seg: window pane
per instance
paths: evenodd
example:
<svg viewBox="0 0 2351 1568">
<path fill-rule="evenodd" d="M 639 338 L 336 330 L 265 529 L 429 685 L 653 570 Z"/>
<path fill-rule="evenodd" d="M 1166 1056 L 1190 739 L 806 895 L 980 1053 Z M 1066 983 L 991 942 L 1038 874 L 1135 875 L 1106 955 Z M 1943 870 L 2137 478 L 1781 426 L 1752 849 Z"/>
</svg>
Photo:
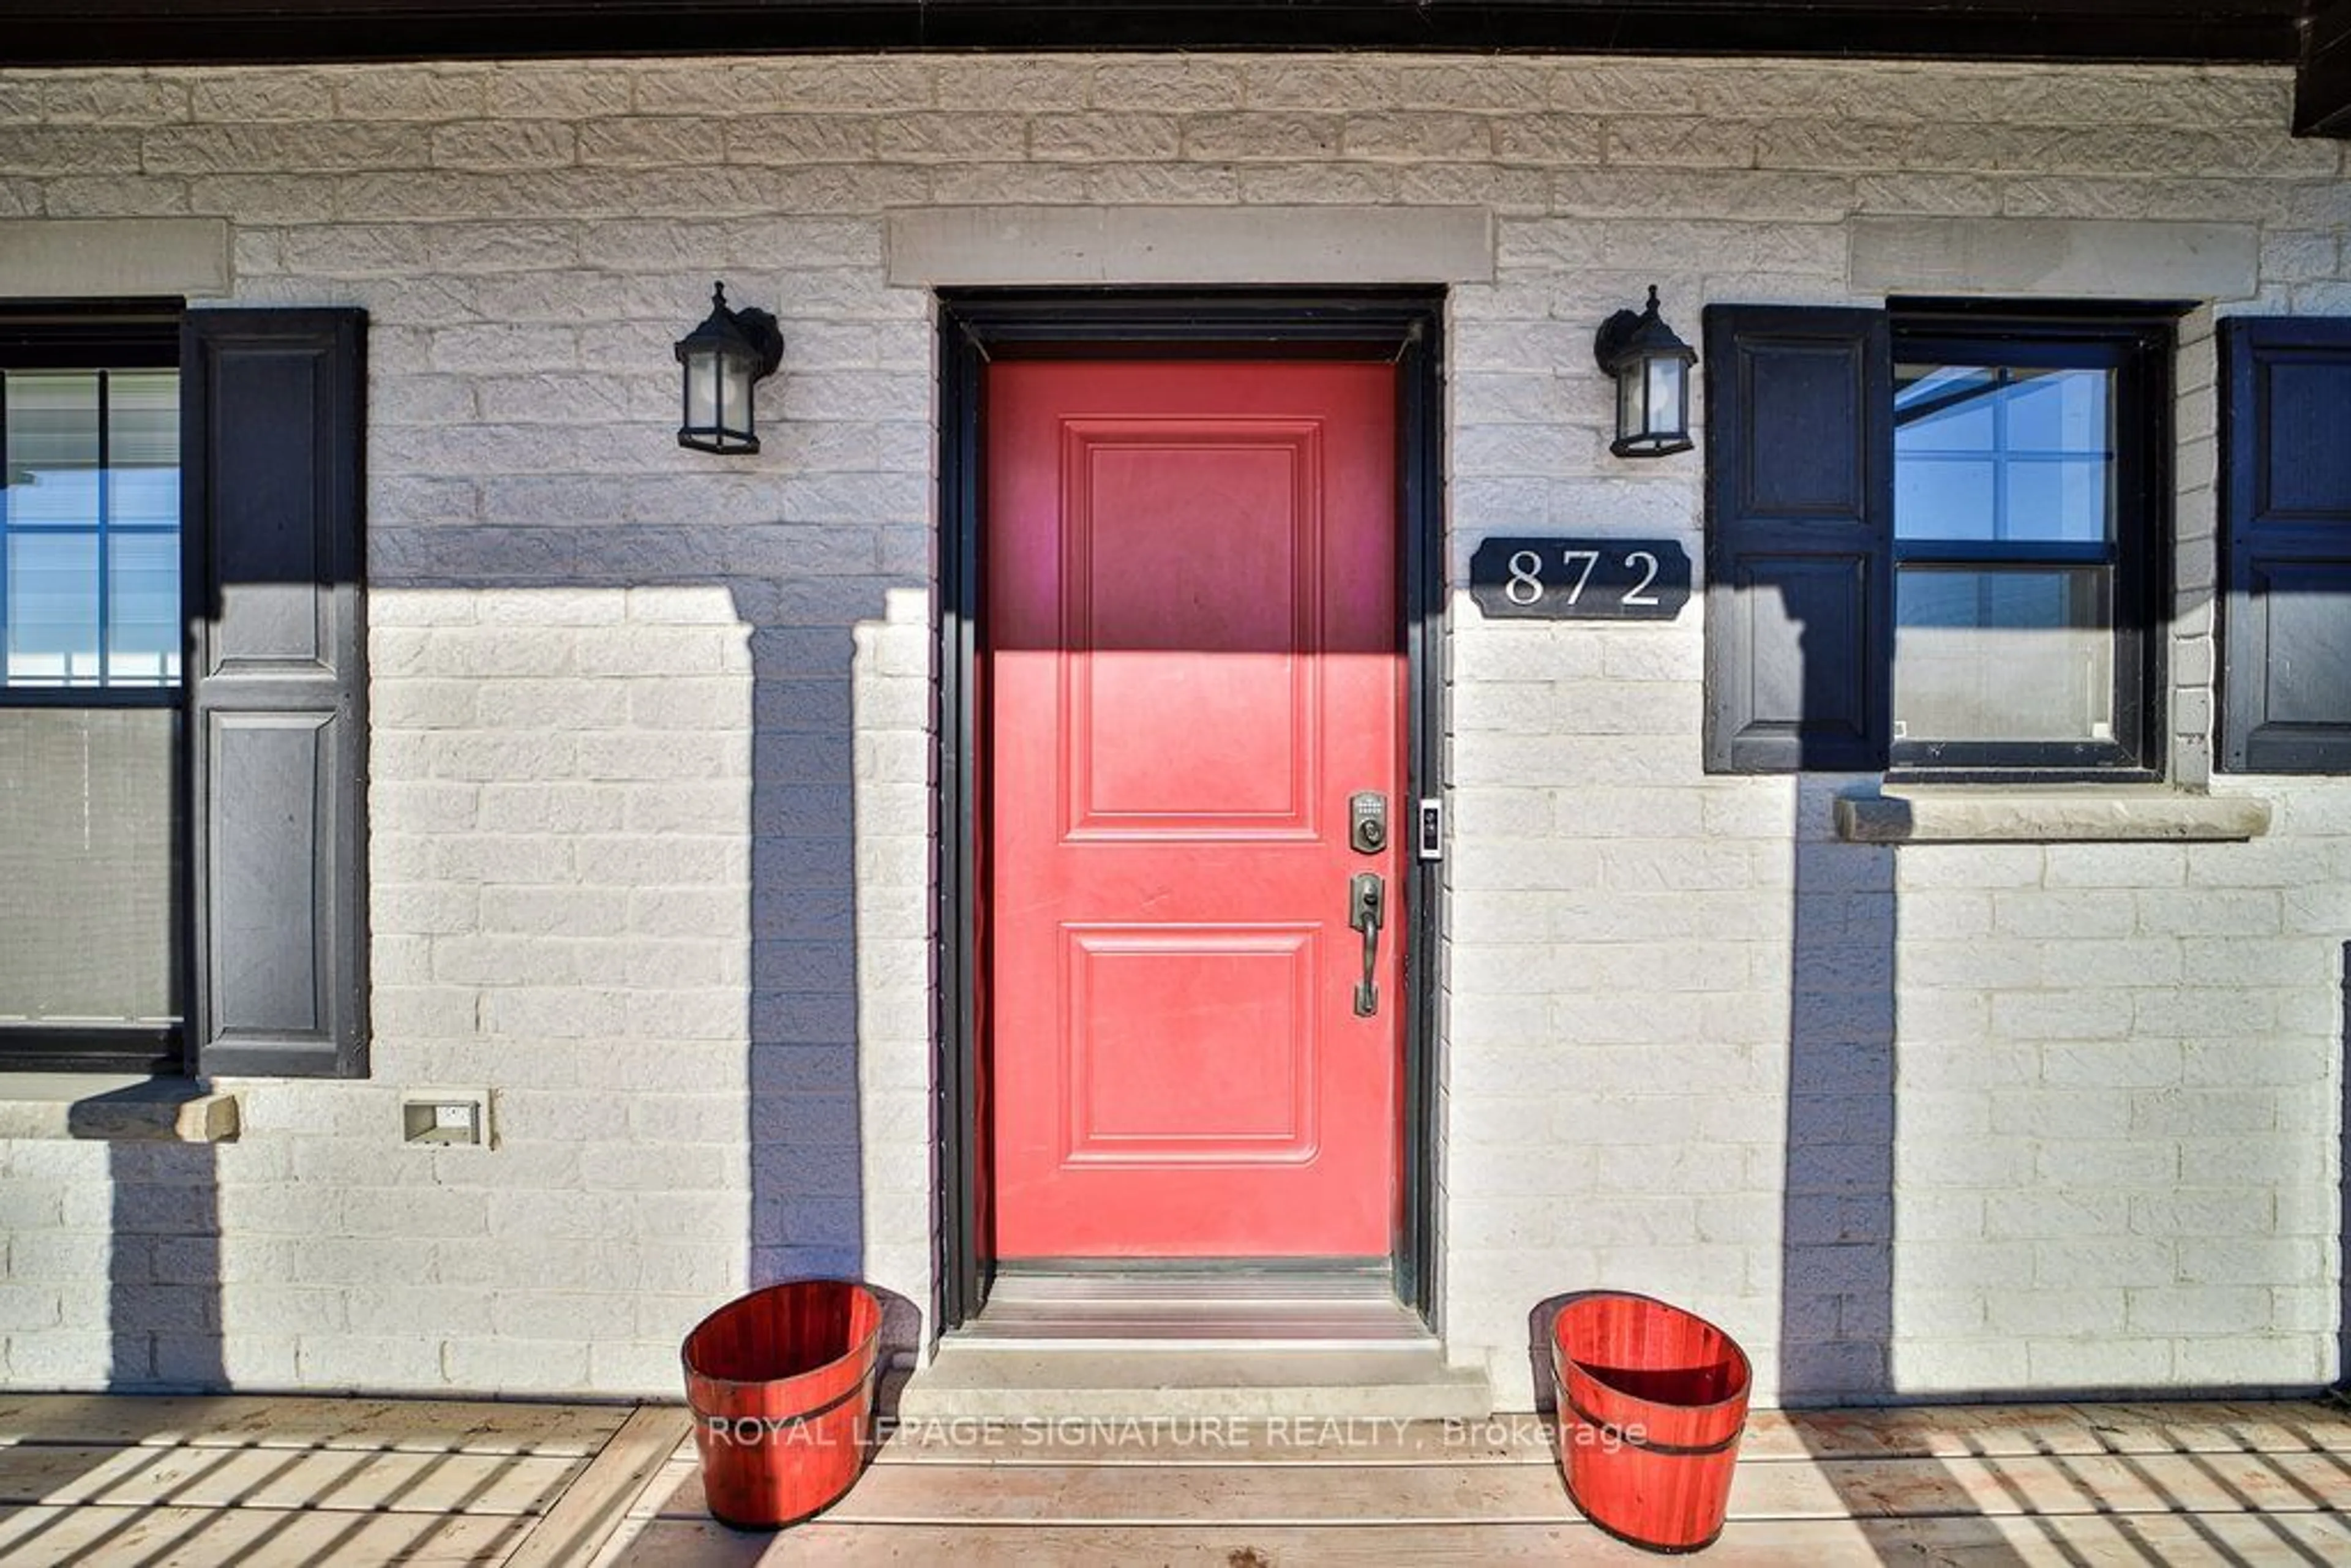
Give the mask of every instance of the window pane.
<svg viewBox="0 0 2351 1568">
<path fill-rule="evenodd" d="M 13 531 L 6 539 L 5 660 L 7 682 L 12 685 L 94 685 L 99 681 L 98 539 L 94 533 Z"/>
<path fill-rule="evenodd" d="M 2002 399 L 2007 425 L 2005 444 L 2012 451 L 2104 455 L 2112 446 L 2108 387 L 2111 372 L 2103 369 L 2014 369 L 2007 372 L 2011 384 Z"/>
<path fill-rule="evenodd" d="M 1939 456 L 1897 458 L 1896 474 L 1896 530 L 1898 538 L 1988 541 L 1996 538 L 1998 466 L 1991 461 Z"/>
<path fill-rule="evenodd" d="M 1894 698 L 1897 738 L 1933 741 L 2050 741 L 2110 739 L 2115 736 L 2111 570 L 2105 568 L 2022 570 L 1907 567 L 1899 572 Z"/>
<path fill-rule="evenodd" d="M 98 519 L 99 428 L 99 376 L 92 372 L 11 372 L 6 380 L 7 525 L 13 529 L 61 526 L 89 528 Z"/>
<path fill-rule="evenodd" d="M 72 710 L 0 708 L 0 886 L 14 894 L 0 897 L 0 1022 L 152 1024 L 176 1021 L 180 1012 L 176 935 L 175 761 L 180 716 L 172 709 Z"/>
<path fill-rule="evenodd" d="M 118 535 L 110 540 L 107 684 L 176 685 L 180 676 L 181 618 L 179 542 L 176 534 L 138 534 Z"/>
<path fill-rule="evenodd" d="M 1995 448 L 1994 402 L 1999 387 L 1998 371 L 1982 367 L 1907 364 L 1896 367 L 1896 448 L 1899 457 L 1919 453 L 1987 454 Z"/>
<path fill-rule="evenodd" d="M 2041 542 L 2100 543 L 2113 537 L 2113 512 L 2109 462 L 2103 457 L 2015 461 L 2008 465 L 2004 539 Z"/>
<path fill-rule="evenodd" d="M 108 376 L 108 473 L 110 527 L 178 528 L 180 474 L 178 377 L 173 371 L 142 372 L 116 371 Z"/>
<path fill-rule="evenodd" d="M 10 371 L 0 382 L 7 415 L 0 430 L 8 479 L 0 528 L 0 685 L 177 685 L 181 634 L 179 392 L 176 371 Z"/>
</svg>

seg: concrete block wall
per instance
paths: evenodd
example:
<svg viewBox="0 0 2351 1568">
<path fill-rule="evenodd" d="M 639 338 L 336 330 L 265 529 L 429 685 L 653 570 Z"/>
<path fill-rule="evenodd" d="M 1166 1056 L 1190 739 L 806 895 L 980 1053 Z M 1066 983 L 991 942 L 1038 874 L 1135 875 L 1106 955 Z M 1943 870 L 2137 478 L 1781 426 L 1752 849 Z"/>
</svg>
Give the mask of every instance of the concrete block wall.
<svg viewBox="0 0 2351 1568">
<path fill-rule="evenodd" d="M 2194 782 L 2210 718 L 2211 322 L 2216 309 L 2351 313 L 2344 148 L 2287 138 L 2289 77 L 2279 72 L 1401 57 L 904 57 L 0 74 L 0 219 L 225 222 L 231 301 L 363 304 L 371 312 L 370 546 L 374 612 L 375 1076 L 366 1084 L 245 1083 L 246 1134 L 213 1151 L 19 1144 L 0 1150 L 8 1228 L 0 1371 L 12 1385 L 180 1384 L 666 1394 L 679 1331 L 746 1281 L 854 1268 L 917 1305 L 929 1298 L 928 912 L 932 357 L 927 295 L 887 282 L 888 216 L 925 206 L 1477 204 L 1496 219 L 1492 275 L 1452 290 L 1447 467 L 1453 569 L 1495 532 L 1698 536 L 1700 460 L 1612 461 L 1592 330 L 1652 281 L 1687 337 L 1706 301 L 1882 302 L 1886 225 L 2054 223 L 2095 248 L 2141 224 L 2220 225 L 2251 259 L 2183 334 L 2175 772 Z M 1449 638 L 1451 847 L 1444 1002 L 1443 1310 L 1453 1354 L 1491 1365 L 1503 1405 L 1531 1401 L 1528 1313 L 1544 1297 L 1596 1284 L 1654 1291 L 1708 1312 L 1755 1351 L 1766 1395 L 1860 1397 L 2036 1388 L 2307 1385 L 2331 1374 L 2341 942 L 2351 936 L 2351 789 L 2228 779 L 2278 802 L 2273 834 L 2249 846 L 1846 846 L 1832 837 L 1833 780 L 1708 779 L 1699 768 L 1701 626 L 1490 625 L 1458 599 Z M 761 390 L 764 452 L 726 464 L 677 450 L 671 342 L 701 317 L 712 277 L 782 319 L 786 368 Z M 435 1084 L 495 1092 L 499 1147 L 422 1153 L 396 1143 L 400 1093 Z"/>
</svg>

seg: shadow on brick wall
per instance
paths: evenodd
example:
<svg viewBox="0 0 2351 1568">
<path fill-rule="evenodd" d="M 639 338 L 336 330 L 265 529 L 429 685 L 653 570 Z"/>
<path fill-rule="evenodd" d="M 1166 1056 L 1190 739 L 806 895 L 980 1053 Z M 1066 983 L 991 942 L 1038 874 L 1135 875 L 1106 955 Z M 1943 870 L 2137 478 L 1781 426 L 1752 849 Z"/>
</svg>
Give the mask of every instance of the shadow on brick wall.
<svg viewBox="0 0 2351 1568">
<path fill-rule="evenodd" d="M 96 1326 L 68 1319 L 62 1326 L 68 1333 L 101 1327 L 107 1337 L 105 1386 L 109 1392 L 214 1393 L 227 1388 L 218 1157 L 212 1144 L 125 1138 L 120 1114 L 152 1110 L 152 1098 L 144 1083 L 82 1097 L 68 1112 L 68 1135 L 105 1144 L 108 1255 L 104 1323 Z M 68 1228 L 78 1225 L 69 1205 L 65 1219 Z"/>
<path fill-rule="evenodd" d="M 116 1142 L 109 1144 L 111 1245 L 109 1268 L 110 1391 L 212 1393 L 229 1386 L 225 1362 L 217 1156 L 210 1144 Z"/>
<path fill-rule="evenodd" d="M 1896 912 L 1892 848 L 1837 842 L 1833 819 L 1839 778 L 1805 774 L 1796 779 L 1792 967 L 1780 1328 L 1780 1396 L 1789 1405 L 1881 1402 L 1891 1397 L 1896 1103 L 1895 1048 Z"/>
<path fill-rule="evenodd" d="M 751 1199 L 750 1284 L 815 1276 L 858 1277 L 864 1268 L 862 1164 L 858 1035 L 853 622 L 882 616 L 881 588 L 839 594 L 829 605 L 803 605 L 789 623 L 780 623 L 781 585 L 735 585 L 737 612 L 749 626 L 754 669 L 751 801 L 748 1117 Z"/>
<path fill-rule="evenodd" d="M 895 584 L 869 577 L 733 582 L 737 616 L 749 627 L 753 669 L 747 1134 L 750 1185 L 749 1284 L 816 1277 L 863 1278 L 869 1269 L 860 999 L 858 757 L 856 628 L 885 621 L 885 592 Z M 883 1362 L 913 1357 L 921 1341 L 922 1309 L 903 1296 L 878 1290 L 884 1308 Z M 926 1148 L 906 1148 L 896 1157 L 928 1162 Z"/>
</svg>

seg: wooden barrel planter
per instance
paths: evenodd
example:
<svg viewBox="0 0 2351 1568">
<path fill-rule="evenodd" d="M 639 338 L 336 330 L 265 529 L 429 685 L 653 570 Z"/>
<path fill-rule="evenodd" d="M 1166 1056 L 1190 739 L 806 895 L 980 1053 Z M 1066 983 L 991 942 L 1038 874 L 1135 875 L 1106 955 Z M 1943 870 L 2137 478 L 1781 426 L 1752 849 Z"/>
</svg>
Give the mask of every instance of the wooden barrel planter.
<svg viewBox="0 0 2351 1568">
<path fill-rule="evenodd" d="M 872 1445 L 872 1409 L 882 1308 L 873 1292 L 852 1281 L 819 1280 L 779 1283 L 740 1297 L 705 1319 L 685 1337 L 681 1353 L 707 1503 L 713 1517 L 737 1528 L 771 1529 L 807 1519 L 839 1500 L 857 1479 Z"/>
<path fill-rule="evenodd" d="M 1572 1500 L 1599 1529 L 1631 1544 L 1660 1552 L 1687 1552 L 1710 1545 L 1723 1527 L 1738 1445 L 1747 1413 L 1751 1380 L 1750 1358 L 1729 1335 L 1695 1314 L 1650 1297 L 1610 1291 L 1573 1299 L 1556 1314 L 1552 1332 L 1562 1471 Z"/>
</svg>

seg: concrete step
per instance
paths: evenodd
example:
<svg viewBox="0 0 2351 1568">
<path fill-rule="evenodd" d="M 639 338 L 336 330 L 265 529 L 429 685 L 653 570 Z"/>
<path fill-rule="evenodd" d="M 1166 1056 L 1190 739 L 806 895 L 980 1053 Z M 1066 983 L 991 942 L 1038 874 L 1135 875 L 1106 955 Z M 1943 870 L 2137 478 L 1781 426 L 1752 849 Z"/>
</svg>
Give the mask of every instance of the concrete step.
<svg viewBox="0 0 2351 1568">
<path fill-rule="evenodd" d="M 1225 1341 L 1211 1344 L 1171 1344 L 1163 1339 L 1116 1344 L 1100 1341 L 1041 1343 L 947 1337 L 929 1365 L 914 1373 L 900 1394 L 897 1414 L 904 1422 L 962 1419 L 1156 1418 L 1477 1419 L 1492 1412 L 1491 1387 L 1483 1369 L 1449 1366 L 1433 1338 L 1418 1343 L 1336 1346 L 1290 1340 Z"/>
</svg>

